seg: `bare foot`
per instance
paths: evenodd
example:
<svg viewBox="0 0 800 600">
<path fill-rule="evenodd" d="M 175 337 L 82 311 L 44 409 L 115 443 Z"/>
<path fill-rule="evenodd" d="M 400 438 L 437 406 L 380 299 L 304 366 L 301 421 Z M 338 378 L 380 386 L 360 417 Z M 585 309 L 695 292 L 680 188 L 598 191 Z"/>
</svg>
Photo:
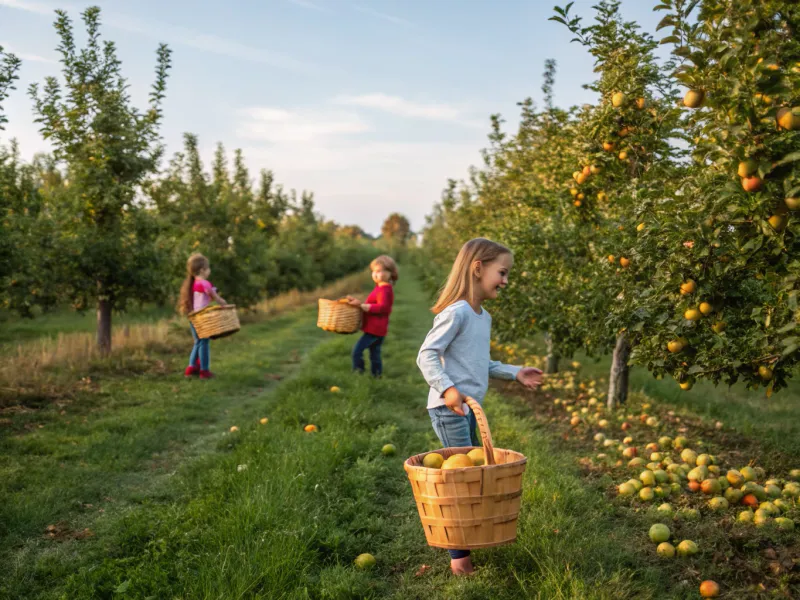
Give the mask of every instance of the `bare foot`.
<svg viewBox="0 0 800 600">
<path fill-rule="evenodd" d="M 451 559 L 451 569 L 454 575 L 469 575 L 475 573 L 474 568 L 470 556 L 459 559 Z"/>
</svg>

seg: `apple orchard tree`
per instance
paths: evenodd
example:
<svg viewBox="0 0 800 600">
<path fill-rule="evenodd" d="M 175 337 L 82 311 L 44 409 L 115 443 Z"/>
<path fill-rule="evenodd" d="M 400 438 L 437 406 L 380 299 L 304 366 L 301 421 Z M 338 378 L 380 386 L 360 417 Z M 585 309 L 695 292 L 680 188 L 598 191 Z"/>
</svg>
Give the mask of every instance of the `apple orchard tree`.
<svg viewBox="0 0 800 600">
<path fill-rule="evenodd" d="M 157 50 L 156 79 L 151 91 L 148 111 L 143 113 L 131 106 L 127 82 L 122 75 L 114 43 L 100 40 L 100 9 L 92 6 L 82 13 L 87 32 L 86 48 L 76 48 L 72 23 L 65 12 L 58 10 L 55 28 L 60 40 L 59 51 L 63 68 L 63 85 L 56 77 L 48 77 L 42 90 L 35 84 L 30 89 L 42 135 L 53 144 L 56 158 L 65 162 L 69 184 L 54 206 L 60 226 L 58 234 L 62 260 L 58 270 L 65 283 L 65 293 L 76 307 L 84 308 L 94 304 L 97 308 L 97 343 L 104 355 L 111 351 L 111 311 L 124 309 L 126 301 L 154 299 L 162 297 L 158 264 L 164 260 L 155 243 L 158 228 L 153 217 L 137 199 L 137 193 L 146 176 L 155 171 L 162 152 L 158 131 L 170 62 L 170 51 L 163 43 Z"/>
<path fill-rule="evenodd" d="M 653 223 L 636 248 L 653 275 L 649 296 L 641 304 L 646 319 L 632 358 L 658 375 L 671 374 L 688 390 L 697 377 L 730 384 L 742 379 L 752 388 L 767 384 L 767 395 L 784 387 L 798 360 L 798 278 L 800 267 L 796 211 L 800 205 L 800 3 L 768 0 L 707 0 L 701 3 L 678 0 L 664 0 L 655 9 L 668 11 L 658 27 L 671 29 L 671 34 L 661 42 L 674 45 L 673 55 L 679 61 L 674 76 L 687 90 L 682 106 L 686 114 L 683 126 L 691 146 L 691 164 L 672 199 L 653 206 Z"/>
<path fill-rule="evenodd" d="M 586 105 L 579 113 L 571 148 L 575 161 L 569 191 L 574 210 L 574 222 L 582 224 L 574 243 L 585 246 L 587 259 L 581 279 L 590 301 L 586 304 L 587 318 L 580 324 L 586 351 L 600 351 L 613 348 L 613 358 L 609 380 L 608 406 L 624 402 L 627 396 L 628 360 L 643 322 L 639 299 L 646 294 L 652 274 L 636 251 L 637 238 L 648 226 L 642 220 L 643 207 L 668 193 L 669 182 L 676 178 L 678 151 L 671 142 L 677 135 L 677 112 L 673 107 L 678 93 L 670 84 L 666 72 L 670 65 L 660 66 L 653 55 L 658 44 L 634 23 L 623 21 L 617 1 L 604 1 L 597 4 L 594 23 L 584 28 L 580 18 L 569 16 L 570 5 L 557 9 L 553 20 L 564 23 L 595 59 L 595 71 L 600 78 L 586 87 L 601 96 L 598 105 Z"/>
</svg>

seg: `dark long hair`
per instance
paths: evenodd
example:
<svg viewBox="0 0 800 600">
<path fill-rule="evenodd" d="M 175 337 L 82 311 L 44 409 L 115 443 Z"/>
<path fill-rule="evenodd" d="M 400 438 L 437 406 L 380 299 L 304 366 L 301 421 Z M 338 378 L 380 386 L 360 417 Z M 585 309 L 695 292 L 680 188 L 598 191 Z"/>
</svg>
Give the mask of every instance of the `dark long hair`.
<svg viewBox="0 0 800 600">
<path fill-rule="evenodd" d="M 193 287 L 196 276 L 210 266 L 207 258 L 199 253 L 194 253 L 187 259 L 187 275 L 181 287 L 180 297 L 178 305 L 178 309 L 181 314 L 187 314 L 193 311 Z"/>
</svg>

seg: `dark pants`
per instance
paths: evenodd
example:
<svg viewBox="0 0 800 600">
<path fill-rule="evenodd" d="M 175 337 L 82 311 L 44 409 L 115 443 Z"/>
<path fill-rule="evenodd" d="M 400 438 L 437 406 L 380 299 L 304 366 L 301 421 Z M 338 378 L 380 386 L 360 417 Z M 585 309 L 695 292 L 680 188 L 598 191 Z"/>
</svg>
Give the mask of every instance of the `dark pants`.
<svg viewBox="0 0 800 600">
<path fill-rule="evenodd" d="M 377 336 L 365 332 L 355 345 L 352 354 L 352 362 L 353 370 L 362 373 L 365 371 L 365 364 L 363 356 L 364 351 L 368 349 L 370 354 L 371 372 L 373 376 L 377 377 L 382 374 L 382 368 L 381 347 L 385 337 Z"/>
</svg>

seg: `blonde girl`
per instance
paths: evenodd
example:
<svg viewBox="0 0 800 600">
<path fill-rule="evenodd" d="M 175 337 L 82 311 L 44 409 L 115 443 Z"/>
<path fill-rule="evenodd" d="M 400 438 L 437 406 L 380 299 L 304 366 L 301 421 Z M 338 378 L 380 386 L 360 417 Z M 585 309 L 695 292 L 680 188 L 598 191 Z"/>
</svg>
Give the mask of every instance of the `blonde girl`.
<svg viewBox="0 0 800 600">
<path fill-rule="evenodd" d="M 365 367 L 363 355 L 365 350 L 369 350 L 371 373 L 374 377 L 381 377 L 383 369 L 381 350 L 384 339 L 388 332 L 389 318 L 393 308 L 394 296 L 393 286 L 399 278 L 398 269 L 394 260 L 389 255 L 380 255 L 370 263 L 372 278 L 376 285 L 372 291 L 363 303 L 352 296 L 347 297 L 351 305 L 360 307 L 363 312 L 362 325 L 363 336 L 357 342 L 352 353 L 352 368 L 357 373 L 364 373 Z"/>
<path fill-rule="evenodd" d="M 542 382 L 542 372 L 537 368 L 507 365 L 490 359 L 491 316 L 482 306 L 483 301 L 495 299 L 508 282 L 508 277 L 513 265 L 513 256 L 510 250 L 502 245 L 484 238 L 476 238 L 463 245 L 432 310 L 436 315 L 432 327 L 419 351 L 417 363 L 430 388 L 427 407 L 433 428 L 444 447 L 480 446 L 475 417 L 464 402 L 467 395 L 482 403 L 491 377 L 516 381 L 529 388 L 536 388 Z M 450 550 L 452 572 L 458 574 L 473 573 L 473 568 L 469 550 Z"/>
<path fill-rule="evenodd" d="M 179 310 L 183 315 L 205 307 L 213 300 L 222 305 L 227 304 L 217 293 L 216 288 L 208 281 L 211 271 L 208 259 L 200 253 L 194 253 L 187 259 L 187 276 L 182 284 L 179 303 Z M 209 371 L 210 361 L 209 338 L 200 339 L 193 325 L 190 323 L 194 344 L 189 360 L 189 364 L 183 373 L 187 378 L 198 374 L 200 379 L 209 379 L 215 376 Z"/>
</svg>

